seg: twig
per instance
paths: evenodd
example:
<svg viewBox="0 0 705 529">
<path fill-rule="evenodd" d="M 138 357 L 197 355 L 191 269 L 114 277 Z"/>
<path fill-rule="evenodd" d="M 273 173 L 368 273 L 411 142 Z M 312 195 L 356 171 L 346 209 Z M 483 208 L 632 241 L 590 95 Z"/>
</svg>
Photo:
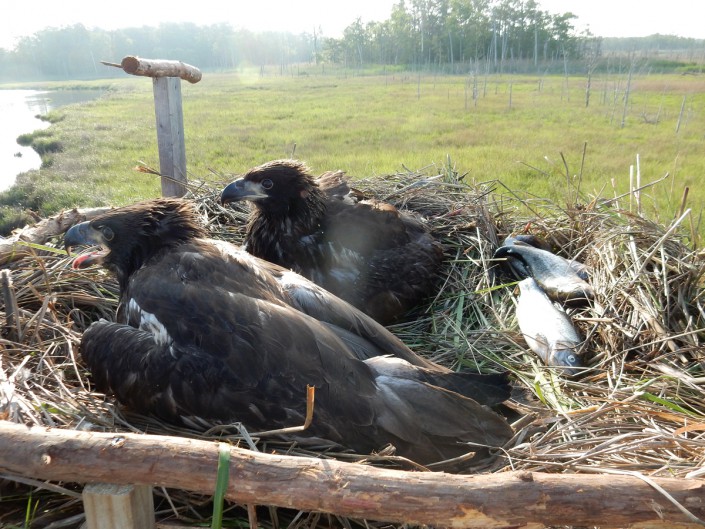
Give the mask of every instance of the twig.
<svg viewBox="0 0 705 529">
<path fill-rule="evenodd" d="M 6 321 L 6 325 L 11 333 L 10 338 L 17 342 L 23 342 L 23 334 L 19 316 L 19 311 L 11 274 L 9 269 L 4 269 L 0 271 L 0 281 L 5 305 Z"/>
</svg>

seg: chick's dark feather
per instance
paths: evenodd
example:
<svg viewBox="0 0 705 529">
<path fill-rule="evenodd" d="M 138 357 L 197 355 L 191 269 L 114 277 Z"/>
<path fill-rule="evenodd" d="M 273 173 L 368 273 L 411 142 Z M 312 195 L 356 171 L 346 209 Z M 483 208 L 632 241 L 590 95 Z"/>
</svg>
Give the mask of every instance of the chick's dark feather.
<svg viewBox="0 0 705 529">
<path fill-rule="evenodd" d="M 344 446 L 366 454 L 392 442 L 400 454 L 423 463 L 453 457 L 474 450 L 467 442 L 495 446 L 505 443 L 513 433 L 505 420 L 488 408 L 510 396 L 506 377 L 499 375 L 465 375 L 452 372 L 418 356 L 368 316 L 295 273 L 255 257 L 229 243 L 206 238 L 186 200 L 159 199 L 116 210 L 70 229 L 64 238 L 67 246 L 102 241 L 108 252 L 99 258 L 122 279 L 117 322 L 101 320 L 92 324 L 83 335 L 80 351 L 99 389 L 113 392 L 119 401 L 133 409 L 175 423 L 197 424 L 199 419 L 221 422 L 241 421 L 251 432 L 303 425 L 306 412 L 306 385 L 316 387 L 314 418 L 310 427 L 294 437 L 301 442 Z"/>
<path fill-rule="evenodd" d="M 277 160 L 252 169 L 244 177 L 225 188 L 221 197 L 224 203 L 236 200 L 251 200 L 254 205 L 246 236 L 246 249 L 255 256 L 294 270 L 357 307 L 384 324 L 392 323 L 433 292 L 442 258 L 442 249 L 421 219 L 410 212 L 403 212 L 384 202 L 368 200 L 347 186 L 340 172 L 326 173 L 316 180 L 303 163 L 293 160 Z"/>
</svg>

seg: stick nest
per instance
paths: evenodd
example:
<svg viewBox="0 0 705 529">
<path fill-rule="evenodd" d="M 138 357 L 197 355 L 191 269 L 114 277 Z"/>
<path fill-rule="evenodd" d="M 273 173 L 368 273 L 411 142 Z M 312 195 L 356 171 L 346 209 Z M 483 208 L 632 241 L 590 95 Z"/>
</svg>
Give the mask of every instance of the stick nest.
<svg viewBox="0 0 705 529">
<path fill-rule="evenodd" d="M 442 241 L 446 257 L 437 295 L 405 322 L 389 328 L 415 351 L 449 367 L 487 372 L 510 370 L 517 388 L 517 401 L 524 415 L 515 425 L 516 435 L 503 449 L 490 471 L 518 470 L 560 472 L 638 472 L 649 476 L 692 477 L 705 475 L 705 404 L 703 278 L 705 255 L 691 248 L 680 225 L 663 226 L 619 207 L 619 200 L 592 199 L 565 208 L 547 201 L 521 197 L 496 182 L 469 184 L 449 169 L 442 174 L 402 173 L 354 182 L 367 195 L 422 214 L 437 237 Z M 206 433 L 179 429 L 125 411 L 110 397 L 93 391 L 91 379 L 77 354 L 82 331 L 97 318 L 112 319 L 117 305 L 117 284 L 104 269 L 71 270 L 69 257 L 45 247 L 9 264 L 3 274 L 2 334 L 0 340 L 0 418 L 24 424 L 114 432 L 131 431 L 229 440 L 252 448 L 415 468 L 383 453 L 371 459 L 365 454 L 318 454 L 250 435 L 236 424 L 232 428 L 215 427 Z M 543 365 L 525 344 L 516 324 L 514 283 L 504 283 L 491 256 L 504 237 L 525 230 L 547 240 L 559 255 L 580 260 L 591 268 L 590 282 L 596 293 L 594 303 L 568 312 L 585 341 L 581 354 L 589 370 L 582 377 L 568 378 Z M 213 237 L 241 243 L 248 206 L 222 208 L 216 201 L 220 190 L 203 185 L 190 191 Z M 195 517 L 197 500 L 186 494 L 173 492 L 166 511 Z M 53 247 L 62 248 L 62 240 L 54 240 Z"/>
</svg>

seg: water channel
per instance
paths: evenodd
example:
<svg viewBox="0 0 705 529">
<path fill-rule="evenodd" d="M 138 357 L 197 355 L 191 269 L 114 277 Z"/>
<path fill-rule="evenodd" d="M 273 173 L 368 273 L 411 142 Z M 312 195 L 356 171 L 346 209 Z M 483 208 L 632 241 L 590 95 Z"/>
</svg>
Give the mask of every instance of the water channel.
<svg viewBox="0 0 705 529">
<path fill-rule="evenodd" d="M 37 117 L 62 106 L 93 100 L 100 96 L 103 90 L 83 90 L 40 91 L 32 90 L 0 90 L 0 191 L 5 190 L 13 185 L 18 174 L 41 167 L 41 160 L 38 154 L 30 147 L 20 146 L 16 141 L 18 136 L 48 127 L 49 123 L 41 120 Z"/>
</svg>

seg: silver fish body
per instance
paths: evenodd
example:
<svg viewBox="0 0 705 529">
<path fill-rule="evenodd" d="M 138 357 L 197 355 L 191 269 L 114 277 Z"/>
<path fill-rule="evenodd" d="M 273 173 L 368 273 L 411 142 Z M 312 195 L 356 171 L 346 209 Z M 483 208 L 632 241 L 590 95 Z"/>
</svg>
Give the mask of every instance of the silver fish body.
<svg viewBox="0 0 705 529">
<path fill-rule="evenodd" d="M 594 290 L 576 271 L 569 260 L 545 250 L 523 243 L 515 243 L 497 248 L 494 255 L 496 259 L 506 259 L 506 265 L 517 280 L 532 276 L 551 299 L 563 301 L 589 300 L 594 298 Z"/>
<path fill-rule="evenodd" d="M 551 247 L 546 241 L 534 235 L 528 234 L 518 234 L 506 237 L 502 245 L 503 246 L 517 245 L 530 246 L 546 251 L 551 252 Z M 556 255 L 558 257 L 565 260 L 568 265 L 572 268 L 581 279 L 588 281 L 590 273 L 589 267 L 583 263 L 573 259 L 566 259 L 560 256 Z"/>
<path fill-rule="evenodd" d="M 550 245 L 543 239 L 531 234 L 521 233 L 506 237 L 501 246 L 508 246 L 517 244 L 520 245 L 528 245 L 548 251 L 552 251 Z"/>
<path fill-rule="evenodd" d="M 567 314 L 553 303 L 533 278 L 529 277 L 519 282 L 520 295 L 516 310 L 517 319 L 522 333 L 529 347 L 546 365 L 561 368 L 563 373 L 570 375 L 575 374 L 583 365 L 578 354 L 578 349 L 582 341 Z"/>
</svg>

